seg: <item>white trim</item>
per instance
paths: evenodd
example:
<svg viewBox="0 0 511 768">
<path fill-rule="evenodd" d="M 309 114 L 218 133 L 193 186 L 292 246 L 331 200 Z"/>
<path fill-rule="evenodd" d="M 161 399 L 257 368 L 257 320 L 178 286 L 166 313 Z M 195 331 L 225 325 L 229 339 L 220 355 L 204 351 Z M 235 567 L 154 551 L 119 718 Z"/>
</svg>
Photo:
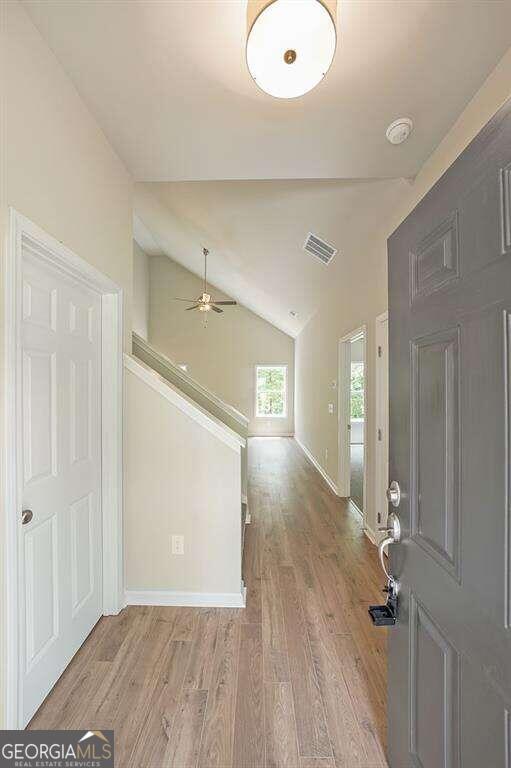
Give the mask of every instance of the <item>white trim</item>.
<svg viewBox="0 0 511 768">
<path fill-rule="evenodd" d="M 349 497 L 350 489 L 350 464 L 348 436 L 348 432 L 350 401 L 350 397 L 349 362 L 350 358 L 345 340 L 339 340 L 339 347 L 338 372 L 338 433 L 337 437 L 338 443 L 338 482 L 340 495 L 344 497 Z"/>
<path fill-rule="evenodd" d="M 386 311 L 375 318 L 375 346 L 374 350 L 375 358 L 375 427 L 373 431 L 375 471 L 374 476 L 374 516 L 373 525 L 383 527 L 386 523 L 387 504 L 381 503 L 380 496 L 387 487 L 388 477 L 388 466 L 382 466 L 384 453 L 378 439 L 378 429 L 381 428 L 382 415 L 381 386 L 383 372 L 388 377 L 388 312 Z M 386 368 L 382 362 L 378 355 L 378 348 L 381 338 L 383 323 L 387 323 L 386 346 Z M 389 403 L 387 398 L 386 411 L 386 423 L 383 427 L 383 437 L 387 442 L 387 459 L 388 461 L 389 422 Z M 385 535 L 380 532 L 376 536 L 376 544 Z M 381 507 L 384 511 L 378 524 L 378 513 Z M 389 392 L 387 383 L 387 397 Z"/>
<path fill-rule="evenodd" d="M 236 452 L 240 453 L 242 447 L 246 447 L 246 440 L 215 417 L 199 406 L 190 398 L 173 387 L 170 382 L 140 360 L 124 353 L 124 365 L 127 370 L 148 385 L 155 391 L 192 419 L 206 429 Z"/>
<path fill-rule="evenodd" d="M 347 498 L 349 503 L 358 514 L 362 517 L 363 517 L 363 512 L 356 503 L 353 498 L 349 497 L 344 497 Z"/>
<path fill-rule="evenodd" d="M 126 590 L 125 595 L 125 605 L 135 605 L 193 607 L 219 607 L 246 608 L 246 587 L 242 586 L 240 592 L 226 593 L 211 593 L 165 590 Z"/>
<path fill-rule="evenodd" d="M 159 363 L 162 367 L 167 368 L 171 371 L 172 375 L 207 399 L 246 429 L 248 426 L 249 421 L 248 417 L 236 409 L 231 405 L 225 402 L 214 393 L 196 380 L 185 371 L 179 365 L 162 353 L 158 351 L 134 331 L 132 335 L 134 350 L 138 347 L 148 356 Z"/>
<path fill-rule="evenodd" d="M 375 533 L 370 527 L 366 526 L 364 526 L 363 530 L 365 534 L 370 541 L 370 542 L 376 546 L 378 546 L 379 542 L 377 537 Z"/>
<path fill-rule="evenodd" d="M 276 432 L 260 433 L 256 433 L 250 432 L 248 435 L 249 438 L 255 438 L 253 437 L 262 438 L 275 438 L 279 437 L 286 438 L 291 438 L 295 437 L 294 432 Z"/>
<path fill-rule="evenodd" d="M 288 383 L 289 379 L 288 372 L 288 363 L 257 363 L 254 368 L 254 391 L 255 395 L 254 408 L 254 419 L 286 419 L 288 416 Z M 283 368 L 285 372 L 284 403 L 284 411 L 282 415 L 264 414 L 258 414 L 258 397 L 257 384 L 258 378 L 257 373 L 259 368 Z"/>
<path fill-rule="evenodd" d="M 337 486 L 333 480 L 326 472 L 312 454 L 299 439 L 295 435 L 294 439 L 306 456 L 323 478 L 329 486 L 332 491 L 339 497 L 339 491 Z"/>
<path fill-rule="evenodd" d="M 102 474 L 103 556 L 103 613 L 117 613 L 123 606 L 122 521 L 122 291 L 119 286 L 11 207 L 9 213 L 9 226 L 5 270 L 5 390 L 4 409 L 6 422 L 5 427 L 4 459 L 6 527 L 5 553 L 5 594 L 6 600 L 3 668 L 7 671 L 4 693 L 4 728 L 17 729 L 21 722 L 22 701 L 19 670 L 18 569 L 18 536 L 20 527 L 22 486 L 20 425 L 21 421 L 20 374 L 21 327 L 21 283 L 22 249 L 27 248 L 32 254 L 102 295 Z"/>
<path fill-rule="evenodd" d="M 349 406 L 350 402 L 349 392 L 350 386 L 349 356 L 348 343 L 362 338 L 364 351 L 364 445 L 363 498 L 364 510 L 361 510 L 365 528 L 368 514 L 367 483 L 367 449 L 368 441 L 367 418 L 367 375 L 368 371 L 367 358 L 367 325 L 363 324 L 339 339 L 338 380 L 338 457 L 339 496 L 350 497 L 350 444 L 348 440 Z"/>
<path fill-rule="evenodd" d="M 248 505 L 248 498 L 246 494 L 242 494 L 241 497 L 242 504 L 245 504 L 246 508 L 245 520 L 245 524 L 250 524 L 251 522 L 251 516 L 250 511 Z"/>
<path fill-rule="evenodd" d="M 119 288 L 117 293 L 107 293 L 102 295 L 102 501 L 102 510 L 112 509 L 112 515 L 103 515 L 103 615 L 116 615 L 122 608 L 122 598 L 124 587 L 123 542 L 123 395 L 123 304 L 122 292 Z"/>
</svg>

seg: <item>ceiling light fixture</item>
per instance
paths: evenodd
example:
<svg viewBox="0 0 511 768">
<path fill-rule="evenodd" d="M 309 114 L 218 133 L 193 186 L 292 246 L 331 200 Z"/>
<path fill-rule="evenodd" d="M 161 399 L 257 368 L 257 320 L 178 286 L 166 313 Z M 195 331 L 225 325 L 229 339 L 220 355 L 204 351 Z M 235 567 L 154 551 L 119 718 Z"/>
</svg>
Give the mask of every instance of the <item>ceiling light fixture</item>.
<svg viewBox="0 0 511 768">
<path fill-rule="evenodd" d="M 255 82 L 263 91 L 277 98 L 289 99 L 301 96 L 316 87 L 326 74 L 332 63 L 336 46 L 336 28 L 335 24 L 337 0 L 260 0 L 248 0 L 247 13 L 248 33 L 246 51 L 248 69 Z"/>
</svg>

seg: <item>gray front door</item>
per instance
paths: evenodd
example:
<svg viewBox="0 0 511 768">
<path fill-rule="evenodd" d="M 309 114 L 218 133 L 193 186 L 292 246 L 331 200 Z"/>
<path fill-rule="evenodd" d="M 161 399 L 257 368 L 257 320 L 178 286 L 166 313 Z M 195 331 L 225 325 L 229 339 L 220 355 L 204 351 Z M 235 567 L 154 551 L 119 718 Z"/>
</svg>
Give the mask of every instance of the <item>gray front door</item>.
<svg viewBox="0 0 511 768">
<path fill-rule="evenodd" d="M 397 511 L 403 528 L 401 543 L 390 546 L 390 567 L 400 584 L 398 623 L 389 631 L 389 761 L 392 768 L 503 768 L 511 766 L 511 571 L 509 475 L 511 396 L 511 102 L 504 106 L 389 239 L 390 480 L 398 481 L 403 495 Z"/>
</svg>

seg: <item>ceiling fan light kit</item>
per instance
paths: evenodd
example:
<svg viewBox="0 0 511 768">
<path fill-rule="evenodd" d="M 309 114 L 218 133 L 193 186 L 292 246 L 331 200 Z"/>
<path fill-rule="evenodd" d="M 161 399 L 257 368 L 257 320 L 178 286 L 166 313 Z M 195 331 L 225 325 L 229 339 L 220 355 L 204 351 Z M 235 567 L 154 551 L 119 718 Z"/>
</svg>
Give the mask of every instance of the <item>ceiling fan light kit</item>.
<svg viewBox="0 0 511 768">
<path fill-rule="evenodd" d="M 208 313 L 211 311 L 221 314 L 224 310 L 219 306 L 235 306 L 238 302 L 231 300 L 214 300 L 207 290 L 207 257 L 209 253 L 208 248 L 203 248 L 204 264 L 203 293 L 197 298 L 193 299 L 189 299 L 177 297 L 174 300 L 192 304 L 184 311 L 198 310 L 203 313 Z M 204 323 L 206 326 L 207 318 L 207 314 L 204 314 Z"/>
<path fill-rule="evenodd" d="M 251 0 L 247 2 L 247 36 L 246 55 L 249 72 L 256 83 L 263 91 L 276 98 L 287 99 L 299 97 L 316 87 L 329 70 L 334 57 L 337 39 L 336 26 L 337 0 Z"/>
</svg>

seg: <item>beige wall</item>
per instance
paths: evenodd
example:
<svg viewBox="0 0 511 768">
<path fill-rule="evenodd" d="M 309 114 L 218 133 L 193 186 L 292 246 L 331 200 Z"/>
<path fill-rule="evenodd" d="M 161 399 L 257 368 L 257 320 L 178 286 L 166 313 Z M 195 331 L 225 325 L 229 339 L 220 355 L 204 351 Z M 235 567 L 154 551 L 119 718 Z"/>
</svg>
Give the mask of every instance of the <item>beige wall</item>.
<svg viewBox="0 0 511 768">
<path fill-rule="evenodd" d="M 202 291 L 202 283 L 200 279 L 165 256 L 151 256 L 150 261 L 150 291 L 149 342 L 176 362 L 187 364 L 190 375 L 224 400 L 249 417 L 249 434 L 293 434 L 294 424 L 294 340 L 290 337 L 242 306 L 228 307 L 222 316 L 211 313 L 206 329 L 203 327 L 203 313 L 184 311 L 187 305 L 181 302 L 173 301 L 173 297 L 198 297 Z M 288 417 L 284 419 L 255 419 L 255 367 L 257 363 L 280 363 L 288 365 Z M 230 298 L 212 288 L 212 296 L 221 299 Z"/>
<path fill-rule="evenodd" d="M 0 2 L 1 107 L 0 180 L 0 217 L 2 266 L 5 254 L 9 206 L 13 207 L 121 285 L 125 292 L 126 343 L 130 336 L 130 307 L 132 264 L 132 181 L 78 95 L 72 84 L 18 2 Z M 4 542 L 5 509 L 3 503 L 0 507 L 0 542 Z M 5 586 L 2 582 L 0 610 L 5 606 L 4 592 Z M 0 628 L 5 629 L 5 619 L 0 614 Z M 5 574 L 1 566 L 0 579 Z"/>
<path fill-rule="evenodd" d="M 225 444 L 130 371 L 125 371 L 125 506 L 124 519 L 126 576 L 126 590 L 159 590 L 239 594 L 241 586 L 241 483 L 240 451 Z M 184 535 L 184 556 L 172 555 L 171 540 L 173 535 Z"/>
<path fill-rule="evenodd" d="M 133 241 L 133 286 L 132 309 L 132 330 L 146 340 L 148 339 L 149 313 L 149 258 L 136 241 Z"/>
<path fill-rule="evenodd" d="M 354 328 L 367 323 L 367 402 L 366 427 L 368 460 L 367 475 L 366 524 L 374 531 L 376 527 L 374 495 L 375 373 L 375 318 L 387 308 L 387 238 L 504 102 L 511 96 L 511 48 L 469 104 L 412 183 L 402 182 L 390 208 L 387 200 L 383 200 L 380 210 L 372 212 L 371 222 L 367 229 L 360 228 L 360 237 L 346 243 L 342 253 L 343 267 L 335 282 L 334 288 L 325 298 L 323 307 L 301 332 L 296 341 L 296 389 L 295 424 L 296 436 L 309 450 L 336 484 L 338 478 L 337 418 L 328 414 L 327 404 L 336 396 L 332 389 L 332 382 L 337 379 L 338 340 Z"/>
</svg>

